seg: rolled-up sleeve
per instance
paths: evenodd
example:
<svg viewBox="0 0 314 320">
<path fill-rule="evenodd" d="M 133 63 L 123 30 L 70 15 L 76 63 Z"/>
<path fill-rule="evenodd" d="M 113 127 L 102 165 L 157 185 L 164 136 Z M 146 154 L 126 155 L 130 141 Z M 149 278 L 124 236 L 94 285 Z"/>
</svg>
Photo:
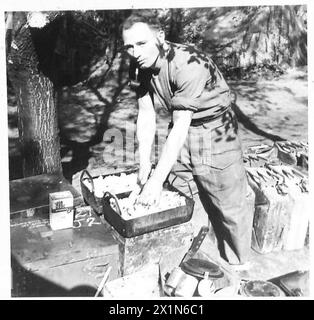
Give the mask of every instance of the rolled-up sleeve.
<svg viewBox="0 0 314 320">
<path fill-rule="evenodd" d="M 181 64 L 177 68 L 175 74 L 175 87 L 174 94 L 171 100 L 171 103 L 173 110 L 190 110 L 195 112 L 199 109 L 200 105 L 200 97 L 205 88 L 206 84 L 210 79 L 210 73 L 207 66 L 201 61 L 194 61 L 192 62 L 185 62 Z"/>
</svg>

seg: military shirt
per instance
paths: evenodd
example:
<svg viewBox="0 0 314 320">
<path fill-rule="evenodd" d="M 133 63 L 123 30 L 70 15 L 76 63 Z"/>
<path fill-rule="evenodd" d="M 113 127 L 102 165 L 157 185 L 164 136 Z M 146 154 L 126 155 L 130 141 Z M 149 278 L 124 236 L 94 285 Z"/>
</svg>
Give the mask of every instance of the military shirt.
<svg viewBox="0 0 314 320">
<path fill-rule="evenodd" d="M 192 119 L 213 118 L 217 118 L 229 108 L 230 104 L 230 91 L 228 86 L 220 71 L 208 55 L 198 50 L 192 46 L 167 42 L 168 46 L 168 50 L 164 56 L 159 55 L 156 62 L 154 69 L 140 69 L 138 77 L 140 85 L 137 91 L 138 96 L 143 96 L 148 92 L 153 93 L 158 97 L 162 105 L 171 112 L 175 110 L 189 110 L 193 111 L 193 115 Z"/>
</svg>

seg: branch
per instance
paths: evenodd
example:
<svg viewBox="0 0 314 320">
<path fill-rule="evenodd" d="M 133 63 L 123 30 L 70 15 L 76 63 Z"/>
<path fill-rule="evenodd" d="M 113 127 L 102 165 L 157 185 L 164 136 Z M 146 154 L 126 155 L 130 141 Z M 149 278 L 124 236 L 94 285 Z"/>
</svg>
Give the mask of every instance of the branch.
<svg viewBox="0 0 314 320">
<path fill-rule="evenodd" d="M 108 36 L 106 36 L 106 34 L 102 32 L 95 27 L 93 26 L 89 23 L 83 20 L 80 21 L 80 22 L 89 28 L 96 34 L 107 40 L 108 40 Z"/>
</svg>

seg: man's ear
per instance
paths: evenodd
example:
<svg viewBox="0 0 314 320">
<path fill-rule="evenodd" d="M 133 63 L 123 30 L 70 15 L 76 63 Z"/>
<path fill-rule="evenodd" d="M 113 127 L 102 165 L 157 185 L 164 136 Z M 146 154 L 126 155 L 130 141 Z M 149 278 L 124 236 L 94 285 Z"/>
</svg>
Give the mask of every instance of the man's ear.
<svg viewBox="0 0 314 320">
<path fill-rule="evenodd" d="M 159 30 L 157 33 L 157 38 L 159 45 L 160 45 L 162 46 L 165 42 L 165 34 L 163 30 Z"/>
</svg>

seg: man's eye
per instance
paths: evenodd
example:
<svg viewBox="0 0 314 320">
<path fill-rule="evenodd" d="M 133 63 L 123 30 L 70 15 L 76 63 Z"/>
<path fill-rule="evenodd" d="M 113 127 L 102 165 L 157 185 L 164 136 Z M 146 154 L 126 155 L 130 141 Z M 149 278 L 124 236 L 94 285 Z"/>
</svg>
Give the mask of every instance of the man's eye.
<svg viewBox="0 0 314 320">
<path fill-rule="evenodd" d="M 124 47 L 123 45 L 123 50 L 127 51 L 128 50 L 133 48 L 133 46 L 131 45 L 125 45 Z"/>
<path fill-rule="evenodd" d="M 141 46 L 145 45 L 147 43 L 145 42 L 139 42 L 138 45 Z"/>
</svg>

